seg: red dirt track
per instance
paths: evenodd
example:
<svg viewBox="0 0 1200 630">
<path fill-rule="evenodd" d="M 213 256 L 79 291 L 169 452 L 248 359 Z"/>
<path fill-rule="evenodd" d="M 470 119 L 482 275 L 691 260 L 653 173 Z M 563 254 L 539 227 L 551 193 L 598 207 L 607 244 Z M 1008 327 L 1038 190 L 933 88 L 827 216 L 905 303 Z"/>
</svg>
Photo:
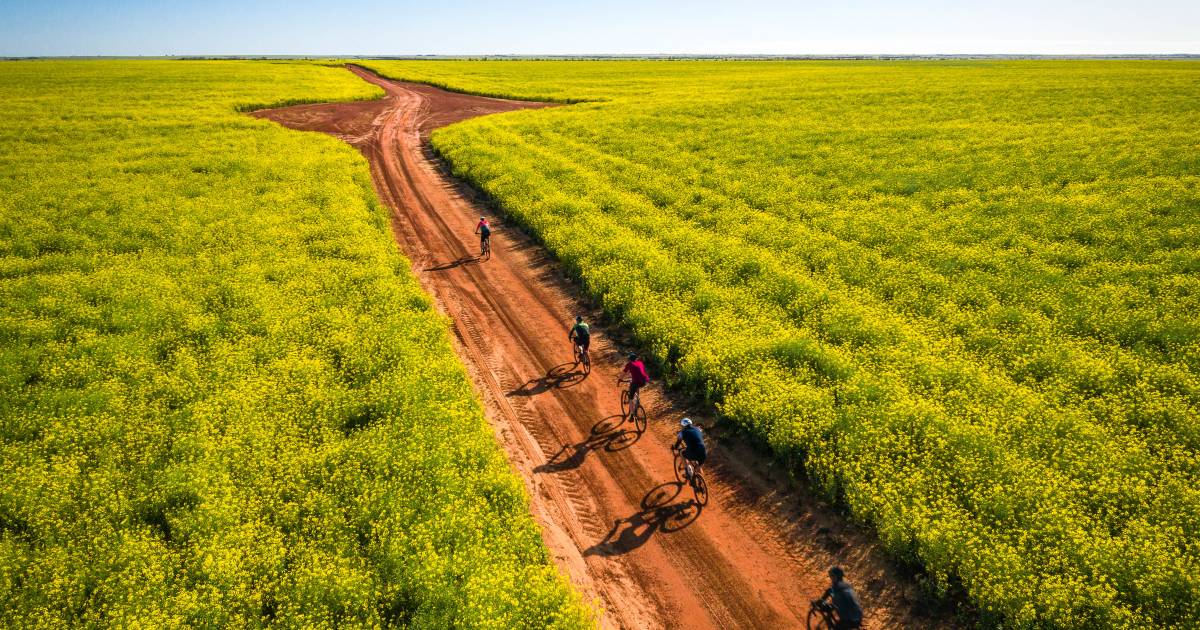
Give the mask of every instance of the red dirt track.
<svg viewBox="0 0 1200 630">
<path fill-rule="evenodd" d="M 565 331 L 576 313 L 589 310 L 546 252 L 517 230 L 493 217 L 492 258 L 479 261 L 474 225 L 487 212 L 474 193 L 448 175 L 429 149 L 429 131 L 474 116 L 549 105 L 456 94 L 423 85 L 386 80 L 353 66 L 350 70 L 388 93 L 379 101 L 297 106 L 253 113 L 291 128 L 332 134 L 359 148 L 368 159 L 379 196 L 393 211 L 393 232 L 422 283 L 454 323 L 458 350 L 485 402 L 489 420 L 531 495 L 531 508 L 556 563 L 582 593 L 602 610 L 602 626 L 629 628 L 803 628 L 809 602 L 829 584 L 824 572 L 831 564 L 842 564 L 864 603 L 867 628 L 940 627 L 947 620 L 915 613 L 916 588 L 886 562 L 872 539 L 802 490 L 770 480 L 769 465 L 743 445 L 715 443 L 705 468 L 712 499 L 702 510 L 692 503 L 692 492 L 675 484 L 670 446 L 684 407 L 655 384 L 642 395 L 651 419 L 644 435 L 619 422 L 620 394 L 615 384 L 622 362 L 618 333 L 593 326 L 593 369 L 587 376 L 573 362 Z"/>
</svg>

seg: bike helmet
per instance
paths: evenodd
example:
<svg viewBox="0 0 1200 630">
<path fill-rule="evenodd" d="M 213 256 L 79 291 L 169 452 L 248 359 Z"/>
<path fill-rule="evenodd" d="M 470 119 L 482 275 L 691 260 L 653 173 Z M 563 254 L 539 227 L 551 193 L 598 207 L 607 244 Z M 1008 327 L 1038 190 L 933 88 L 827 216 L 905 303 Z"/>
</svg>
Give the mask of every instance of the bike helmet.
<svg viewBox="0 0 1200 630">
<path fill-rule="evenodd" d="M 577 323 L 581 323 L 583 320 L 584 319 L 582 315 L 577 315 L 576 319 Z"/>
<path fill-rule="evenodd" d="M 637 359 L 638 357 L 639 356 L 635 353 L 632 353 L 632 352 L 628 354 L 628 359 L 629 361 L 633 361 Z"/>
<path fill-rule="evenodd" d="M 693 426 L 693 421 L 689 418 L 685 417 L 681 419 L 680 424 L 682 427 L 686 427 Z"/>
<path fill-rule="evenodd" d="M 839 580 L 844 578 L 844 570 L 837 566 L 835 566 L 830 568 L 828 572 L 829 576 L 835 579 Z"/>
</svg>

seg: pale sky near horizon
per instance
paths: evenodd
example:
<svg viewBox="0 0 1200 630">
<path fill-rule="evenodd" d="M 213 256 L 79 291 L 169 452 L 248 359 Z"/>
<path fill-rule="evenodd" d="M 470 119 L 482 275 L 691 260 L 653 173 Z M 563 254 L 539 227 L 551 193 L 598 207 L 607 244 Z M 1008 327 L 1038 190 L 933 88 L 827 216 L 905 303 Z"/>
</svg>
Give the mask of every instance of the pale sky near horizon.
<svg viewBox="0 0 1200 630">
<path fill-rule="evenodd" d="M 0 56 L 295 54 L 300 55 L 665 54 L 1200 54 L 1200 0 L 1148 0 L 1141 2 L 1014 0 L 1004 3 L 945 0 L 808 2 L 779 0 L 605 1 L 585 3 L 527 0 L 522 2 L 369 0 L 350 2 L 303 0 L 261 2 L 110 0 L 106 2 L 0 0 Z"/>
</svg>

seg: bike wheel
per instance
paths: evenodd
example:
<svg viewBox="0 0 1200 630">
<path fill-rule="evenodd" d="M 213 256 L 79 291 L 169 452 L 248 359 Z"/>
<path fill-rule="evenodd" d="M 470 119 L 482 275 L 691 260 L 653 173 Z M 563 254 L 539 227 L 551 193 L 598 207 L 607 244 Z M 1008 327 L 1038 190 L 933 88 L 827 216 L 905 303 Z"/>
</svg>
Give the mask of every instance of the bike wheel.
<svg viewBox="0 0 1200 630">
<path fill-rule="evenodd" d="M 575 364 L 579 364 L 579 363 L 583 362 L 582 352 L 579 346 L 575 344 L 573 351 L 573 356 Z"/>
<path fill-rule="evenodd" d="M 628 416 L 629 393 L 628 390 L 623 390 L 621 396 L 621 410 L 623 418 Z"/>
<path fill-rule="evenodd" d="M 639 404 L 633 418 L 636 432 L 639 434 L 643 433 L 646 429 L 647 425 L 647 418 L 645 408 Z"/>
<path fill-rule="evenodd" d="M 684 482 L 686 478 L 686 473 L 687 461 L 683 456 L 681 451 L 676 451 L 674 458 L 674 468 L 676 481 L 680 483 Z"/>
<path fill-rule="evenodd" d="M 806 625 L 809 630 L 830 630 L 834 627 L 827 614 L 814 607 L 810 607 L 806 621 Z"/>
<path fill-rule="evenodd" d="M 707 505 L 709 500 L 708 488 L 705 480 L 702 474 L 697 471 L 693 475 L 691 482 L 692 487 L 696 503 L 702 507 Z"/>
</svg>

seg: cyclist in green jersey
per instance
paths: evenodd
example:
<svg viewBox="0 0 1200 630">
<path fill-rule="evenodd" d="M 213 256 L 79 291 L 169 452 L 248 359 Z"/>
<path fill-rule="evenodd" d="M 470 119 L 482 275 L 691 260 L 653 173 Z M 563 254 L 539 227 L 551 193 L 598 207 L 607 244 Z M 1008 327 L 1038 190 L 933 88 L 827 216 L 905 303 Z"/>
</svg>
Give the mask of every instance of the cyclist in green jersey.
<svg viewBox="0 0 1200 630">
<path fill-rule="evenodd" d="M 590 345 L 590 330 L 589 325 L 584 322 L 582 316 L 577 316 L 574 325 L 570 330 L 568 334 L 568 339 L 572 341 L 575 346 L 579 348 L 579 355 L 584 365 L 590 365 L 589 347 Z"/>
</svg>

